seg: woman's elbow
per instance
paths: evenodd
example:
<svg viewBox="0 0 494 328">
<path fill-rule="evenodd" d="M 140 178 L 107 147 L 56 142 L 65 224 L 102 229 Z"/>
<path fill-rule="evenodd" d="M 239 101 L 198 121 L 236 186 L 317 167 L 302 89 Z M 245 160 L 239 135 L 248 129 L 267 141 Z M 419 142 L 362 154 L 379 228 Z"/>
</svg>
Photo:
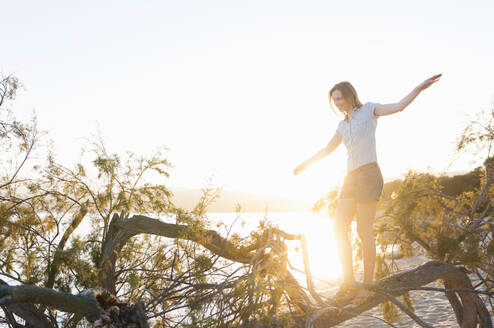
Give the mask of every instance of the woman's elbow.
<svg viewBox="0 0 494 328">
<path fill-rule="evenodd" d="M 406 105 L 401 105 L 397 107 L 394 113 L 402 112 L 406 107 Z"/>
<path fill-rule="evenodd" d="M 403 111 L 406 107 L 408 105 L 400 103 L 396 103 L 388 112 L 386 115 L 389 115 L 397 113 Z"/>
</svg>

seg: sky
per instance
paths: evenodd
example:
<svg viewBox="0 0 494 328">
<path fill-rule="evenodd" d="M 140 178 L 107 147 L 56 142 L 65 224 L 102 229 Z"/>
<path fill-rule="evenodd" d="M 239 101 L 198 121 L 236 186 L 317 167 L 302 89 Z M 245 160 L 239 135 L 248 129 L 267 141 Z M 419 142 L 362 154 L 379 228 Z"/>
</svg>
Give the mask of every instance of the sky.
<svg viewBox="0 0 494 328">
<path fill-rule="evenodd" d="M 59 160 L 69 165 L 81 160 L 80 149 L 88 138 L 100 132 L 110 152 L 122 153 L 128 150 L 145 155 L 162 146 L 168 147 L 166 156 L 173 165 L 168 185 L 200 189 L 211 178 L 215 185 L 224 189 L 307 199 L 313 199 L 341 183 L 346 172 L 346 151 L 343 145 L 334 153 L 295 177 L 292 170 L 327 144 L 341 119 L 329 109 L 327 93 L 335 83 L 346 80 L 354 85 L 362 102 L 390 103 L 399 101 L 421 82 L 434 74 L 443 73 L 441 80 L 419 95 L 404 112 L 379 119 L 377 131 L 378 162 L 386 179 L 397 178 L 410 169 L 437 172 L 467 171 L 473 168 L 472 157 L 453 155 L 454 142 L 471 116 L 494 105 L 494 45 L 492 41 L 494 1 L 286 1 L 42 1 L 4 1 L 0 15 L 1 38 L 0 73 L 17 75 L 24 85 L 12 107 L 17 118 L 26 119 L 35 112 L 41 127 L 53 141 Z"/>
</svg>

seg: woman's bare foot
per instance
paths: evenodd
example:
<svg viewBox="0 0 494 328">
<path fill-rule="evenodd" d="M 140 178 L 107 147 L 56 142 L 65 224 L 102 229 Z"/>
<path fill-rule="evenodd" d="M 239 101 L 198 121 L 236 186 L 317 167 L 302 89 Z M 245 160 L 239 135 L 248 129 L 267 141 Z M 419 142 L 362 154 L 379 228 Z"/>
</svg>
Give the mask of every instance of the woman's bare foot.
<svg viewBox="0 0 494 328">
<path fill-rule="evenodd" d="M 362 305 L 369 297 L 373 295 L 373 292 L 371 292 L 365 289 L 359 289 L 357 293 L 353 299 L 352 299 L 351 303 L 356 306 Z"/>
<path fill-rule="evenodd" d="M 331 304 L 336 306 L 348 303 L 356 296 L 358 291 L 358 287 L 352 282 L 345 282 L 341 284 L 339 289 L 336 294 L 332 297 Z"/>
</svg>

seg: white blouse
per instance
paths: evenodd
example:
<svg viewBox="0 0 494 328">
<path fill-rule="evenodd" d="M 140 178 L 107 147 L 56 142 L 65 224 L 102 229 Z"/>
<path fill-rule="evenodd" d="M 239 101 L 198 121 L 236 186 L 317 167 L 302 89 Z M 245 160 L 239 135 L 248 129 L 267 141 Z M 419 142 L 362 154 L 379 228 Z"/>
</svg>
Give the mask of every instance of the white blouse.
<svg viewBox="0 0 494 328">
<path fill-rule="evenodd" d="M 362 107 L 353 109 L 353 113 L 348 121 L 344 118 L 338 125 L 336 133 L 339 135 L 347 150 L 348 155 L 347 164 L 347 171 L 349 172 L 358 168 L 363 165 L 374 162 L 377 162 L 376 145 L 375 133 L 377 125 L 377 116 L 373 114 L 377 103 L 367 102 Z"/>
</svg>

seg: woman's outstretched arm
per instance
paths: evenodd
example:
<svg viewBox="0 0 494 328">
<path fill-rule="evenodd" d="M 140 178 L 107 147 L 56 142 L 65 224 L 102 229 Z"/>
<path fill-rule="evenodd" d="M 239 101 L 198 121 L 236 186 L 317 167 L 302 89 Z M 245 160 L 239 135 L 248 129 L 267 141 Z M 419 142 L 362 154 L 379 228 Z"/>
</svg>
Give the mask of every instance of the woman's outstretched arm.
<svg viewBox="0 0 494 328">
<path fill-rule="evenodd" d="M 335 134 L 329 142 L 326 147 L 325 147 L 318 152 L 313 156 L 295 168 L 294 173 L 296 175 L 298 174 L 308 166 L 327 156 L 333 152 L 338 146 L 341 142 L 341 137 L 337 134 Z"/>
<path fill-rule="evenodd" d="M 427 79 L 420 84 L 415 88 L 406 96 L 398 103 L 384 104 L 379 104 L 375 106 L 374 113 L 377 117 L 378 116 L 390 115 L 403 110 L 405 108 L 417 97 L 420 92 L 426 89 L 434 83 L 438 81 L 442 74 L 437 74 Z"/>
</svg>

